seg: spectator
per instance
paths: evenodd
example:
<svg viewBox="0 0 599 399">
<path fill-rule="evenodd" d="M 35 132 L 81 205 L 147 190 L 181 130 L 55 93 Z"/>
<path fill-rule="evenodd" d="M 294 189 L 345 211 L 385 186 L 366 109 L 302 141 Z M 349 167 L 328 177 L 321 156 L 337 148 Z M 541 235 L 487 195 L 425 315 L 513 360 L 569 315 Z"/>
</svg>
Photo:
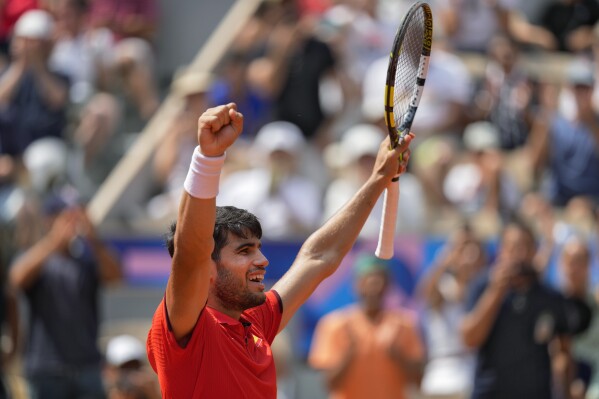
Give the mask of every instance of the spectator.
<svg viewBox="0 0 599 399">
<path fill-rule="evenodd" d="M 48 63 L 54 24 L 50 14 L 40 10 L 33 10 L 23 14 L 15 26 L 14 37 L 11 43 L 11 51 L 13 58 L 7 69 L 0 76 L 0 153 L 15 156 L 20 156 L 28 144 L 37 139 L 48 136 L 62 137 L 66 121 L 65 111 L 68 100 L 68 83 L 66 78 L 51 71 Z"/>
<path fill-rule="evenodd" d="M 36 398 L 105 398 L 101 376 L 101 355 L 97 346 L 99 315 L 99 289 L 102 283 L 119 281 L 121 275 L 119 262 L 98 236 L 88 217 L 81 208 L 70 206 L 61 197 L 54 195 L 47 198 L 43 204 L 45 235 L 13 262 L 9 274 L 10 284 L 25 294 L 29 307 L 29 317 L 24 365 L 31 390 Z"/>
<path fill-rule="evenodd" d="M 451 47 L 458 51 L 464 51 L 484 53 L 492 37 L 499 32 L 508 32 L 509 19 L 516 2 L 512 0 L 502 0 L 491 2 L 480 0 L 443 0 L 438 3 L 436 11 L 439 22 L 439 28 L 443 30 L 450 40 Z"/>
<path fill-rule="evenodd" d="M 590 269 L 591 255 L 589 247 L 581 238 L 574 236 L 567 240 L 562 250 L 559 262 L 559 269 L 562 280 L 561 289 L 565 294 L 587 299 L 592 311 L 591 325 L 588 330 L 566 343 L 566 348 L 570 348 L 571 354 L 574 362 L 573 369 L 568 374 L 560 373 L 569 377 L 563 384 L 566 394 L 573 398 L 584 398 L 591 399 L 599 397 L 599 354 L 597 350 L 599 335 L 599 307 L 590 282 Z M 568 356 L 565 360 L 570 360 Z M 565 362 L 568 367 L 569 362 Z"/>
<path fill-rule="evenodd" d="M 299 169 L 302 152 L 307 144 L 299 128 L 288 122 L 277 121 L 267 124 L 258 132 L 252 148 L 256 164 L 253 168 L 233 173 L 223 180 L 216 204 L 228 204 L 251 211 L 259 218 L 264 230 L 265 237 L 270 238 L 287 239 L 304 237 L 320 223 L 322 210 L 320 189 L 313 181 L 303 175 Z"/>
<path fill-rule="evenodd" d="M 594 25 L 599 19 L 599 4 L 594 0 L 560 0 L 550 2 L 546 4 L 545 8 L 541 13 L 540 26 L 552 34 L 557 44 L 557 50 L 562 51 L 574 52 L 574 53 L 590 49 L 593 34 L 592 31 Z"/>
<path fill-rule="evenodd" d="M 475 105 L 479 113 L 478 117 L 488 120 L 498 127 L 500 149 L 512 150 L 523 146 L 527 139 L 532 116 L 531 112 L 534 87 L 527 73 L 519 63 L 519 50 L 515 42 L 506 35 L 497 35 L 490 40 L 489 47 L 489 56 L 480 89 L 475 98 Z"/>
<path fill-rule="evenodd" d="M 2 0 L 0 3 L 0 70 L 4 69 L 4 63 L 8 61 L 9 55 L 9 43 L 13 32 L 14 26 L 19 18 L 26 12 L 37 7 L 37 0 Z"/>
<path fill-rule="evenodd" d="M 93 42 L 87 23 L 90 15 L 88 0 L 60 0 L 55 3 L 54 11 L 56 22 L 56 37 L 50 60 L 53 69 L 67 75 L 71 83 L 70 96 L 71 102 L 80 106 L 86 103 L 96 91 L 99 83 L 100 73 L 100 64 L 103 54 L 112 50 L 106 45 L 102 47 Z"/>
<path fill-rule="evenodd" d="M 425 307 L 423 319 L 428 356 L 420 391 L 429 399 L 440 398 L 467 399 L 472 387 L 472 376 L 474 369 L 474 353 L 464 346 L 460 335 L 459 326 L 466 312 L 466 295 L 473 279 L 483 268 L 487 259 L 485 250 L 481 242 L 474 235 L 469 225 L 465 224 L 454 232 L 433 265 L 429 273 L 421 280 L 418 291 Z"/>
<path fill-rule="evenodd" d="M 320 84 L 321 80 L 334 73 L 336 62 L 335 56 L 329 45 L 317 38 L 310 19 L 300 19 L 290 10 L 273 29 L 270 42 L 265 56 L 253 61 L 250 69 L 264 71 L 256 82 L 261 82 L 262 92 L 267 94 L 273 99 L 274 119 L 291 122 L 299 127 L 307 140 L 319 139 L 323 140 L 322 129 L 327 119 L 322 108 L 319 93 Z"/>
<path fill-rule="evenodd" d="M 466 345 L 478 350 L 472 399 L 487 397 L 541 399 L 552 397 L 552 383 L 549 344 L 556 336 L 578 334 L 589 326 L 591 310 L 584 301 L 575 297 L 565 297 L 542 284 L 533 265 L 536 248 L 534 235 L 527 226 L 517 221 L 510 221 L 503 230 L 497 258 L 490 272 L 474 282 L 467 300 L 468 311 L 461 324 L 462 336 Z"/>
<path fill-rule="evenodd" d="M 90 11 L 91 37 L 92 45 L 103 49 L 108 47 L 111 51 L 103 51 L 101 88 L 110 91 L 114 76 L 120 77 L 124 84 L 125 91 L 132 99 L 142 119 L 146 120 L 150 118 L 159 105 L 159 99 L 153 75 L 154 60 L 151 44 L 157 29 L 158 12 L 156 0 L 94 0 Z"/>
<path fill-rule="evenodd" d="M 323 372 L 332 398 L 406 398 L 410 384 L 417 383 L 422 371 L 424 359 L 424 352 L 415 317 L 404 309 L 385 309 L 384 304 L 385 293 L 389 283 L 389 272 L 387 262 L 371 256 L 363 255 L 355 263 L 355 288 L 359 298 L 358 304 L 332 312 L 321 319 L 316 328 L 308 361 L 312 367 Z"/>
<path fill-rule="evenodd" d="M 107 364 L 104 375 L 108 393 L 108 399 L 160 399 L 161 397 L 158 381 L 155 374 L 146 368 L 147 361 L 145 347 L 143 343 L 135 337 L 130 335 L 124 334 L 111 338 L 107 344 L 106 353 L 106 360 Z"/>
<path fill-rule="evenodd" d="M 498 129 L 489 122 L 475 122 L 466 126 L 463 136 L 465 150 L 449 169 L 443 183 L 444 195 L 462 214 L 472 217 L 478 222 L 486 221 L 488 225 L 477 223 L 480 228 L 485 228 L 485 233 L 496 234 L 500 217 L 506 218 L 514 212 L 520 201 L 520 192 L 513 178 L 507 171 L 503 161 L 505 156 L 499 150 L 499 138 Z"/>
<path fill-rule="evenodd" d="M 223 104 L 233 102 L 237 104 L 244 114 L 244 138 L 249 141 L 252 140 L 263 125 L 271 120 L 272 105 L 270 94 L 261 89 L 259 82 L 260 78 L 256 76 L 257 69 L 254 64 L 252 77 L 247 65 L 251 63 L 251 57 L 248 53 L 237 50 L 229 52 L 224 58 L 218 71 L 221 73 L 213 83 L 210 89 L 210 102 L 214 104 Z"/>
<path fill-rule="evenodd" d="M 542 187 L 544 193 L 554 206 L 565 206 L 569 200 L 577 196 L 586 195 L 596 200 L 599 199 L 599 174 L 595 171 L 599 170 L 599 127 L 596 114 L 592 106 L 592 97 L 594 82 L 593 70 L 586 62 L 576 61 L 568 67 L 568 85 L 574 96 L 575 114 L 572 120 L 557 112 L 555 106 L 556 98 L 546 98 L 541 113 L 535 122 L 528 145 L 532 164 L 537 176 L 542 176 L 546 169 L 549 173 Z M 555 97 L 546 90 L 546 95 Z"/>
<path fill-rule="evenodd" d="M 97 93 L 85 104 L 79 113 L 78 121 L 74 126 L 72 137 L 72 149 L 70 161 L 70 171 L 72 181 L 81 195 L 90 199 L 126 150 L 128 148 L 125 137 L 117 134 L 119 124 L 122 118 L 122 108 L 119 102 L 113 95 L 106 93 Z"/>
</svg>

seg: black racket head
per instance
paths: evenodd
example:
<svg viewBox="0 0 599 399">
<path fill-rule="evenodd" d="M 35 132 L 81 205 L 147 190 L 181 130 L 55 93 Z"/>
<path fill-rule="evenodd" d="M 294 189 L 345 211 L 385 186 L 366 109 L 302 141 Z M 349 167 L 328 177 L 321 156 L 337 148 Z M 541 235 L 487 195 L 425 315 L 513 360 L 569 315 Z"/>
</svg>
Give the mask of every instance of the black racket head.
<svg viewBox="0 0 599 399">
<path fill-rule="evenodd" d="M 397 31 L 390 56 L 386 79 L 385 96 L 385 120 L 393 148 L 397 146 L 401 137 L 408 133 L 414 119 L 423 90 L 427 75 L 433 35 L 433 21 L 432 12 L 429 4 L 423 1 L 418 1 L 412 5 L 404 17 Z"/>
</svg>

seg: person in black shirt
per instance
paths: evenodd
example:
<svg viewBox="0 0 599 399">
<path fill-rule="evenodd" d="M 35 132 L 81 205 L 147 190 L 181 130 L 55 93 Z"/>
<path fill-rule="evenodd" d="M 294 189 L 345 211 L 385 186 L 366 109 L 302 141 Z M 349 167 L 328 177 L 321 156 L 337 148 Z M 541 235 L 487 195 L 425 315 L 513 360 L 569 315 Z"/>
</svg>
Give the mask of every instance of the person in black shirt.
<svg viewBox="0 0 599 399">
<path fill-rule="evenodd" d="M 511 221 L 502 232 L 501 244 L 496 262 L 488 276 L 484 276 L 473 283 L 467 302 L 468 311 L 461 325 L 462 336 L 466 345 L 478 349 L 472 398 L 477 399 L 547 399 L 552 397 L 552 380 L 549 344 L 555 337 L 580 333 L 590 326 L 591 310 L 582 298 L 566 297 L 541 283 L 532 264 L 536 251 L 534 235 L 528 227 L 519 222 Z"/>
<path fill-rule="evenodd" d="M 71 205 L 61 197 L 53 194 L 44 200 L 43 209 L 46 232 L 44 236 L 13 261 L 9 273 L 9 281 L 13 287 L 23 292 L 29 306 L 29 318 L 24 359 L 25 373 L 36 399 L 74 399 L 79 398 L 100 399 L 105 397 L 101 371 L 101 355 L 97 346 L 99 319 L 99 291 L 103 283 L 119 281 L 121 277 L 120 262 L 98 236 L 85 212 L 78 206 Z"/>
</svg>

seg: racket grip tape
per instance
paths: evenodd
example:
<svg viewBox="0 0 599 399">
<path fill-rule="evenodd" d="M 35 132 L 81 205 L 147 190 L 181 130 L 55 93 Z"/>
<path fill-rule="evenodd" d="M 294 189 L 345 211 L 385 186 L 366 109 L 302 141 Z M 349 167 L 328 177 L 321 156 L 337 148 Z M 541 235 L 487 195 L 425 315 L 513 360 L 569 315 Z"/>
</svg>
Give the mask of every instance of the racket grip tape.
<svg viewBox="0 0 599 399">
<path fill-rule="evenodd" d="M 394 253 L 394 246 L 399 194 L 399 182 L 397 178 L 394 178 L 385 191 L 381 226 L 380 228 L 378 244 L 375 253 L 376 256 L 381 259 L 389 259 L 393 257 Z"/>
</svg>

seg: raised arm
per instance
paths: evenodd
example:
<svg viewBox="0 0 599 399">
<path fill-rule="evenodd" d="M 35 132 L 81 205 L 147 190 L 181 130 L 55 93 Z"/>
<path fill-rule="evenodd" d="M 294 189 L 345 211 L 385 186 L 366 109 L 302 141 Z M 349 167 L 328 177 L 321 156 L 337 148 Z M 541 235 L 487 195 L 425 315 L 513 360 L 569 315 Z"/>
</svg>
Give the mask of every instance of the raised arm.
<svg viewBox="0 0 599 399">
<path fill-rule="evenodd" d="M 198 194 L 198 190 L 189 189 L 188 182 L 193 186 L 202 183 L 202 179 L 218 178 L 218 167 L 213 164 L 220 162 L 226 150 L 236 139 L 243 128 L 242 115 L 236 111 L 236 105 L 232 103 L 207 110 L 198 120 L 198 147 L 195 151 L 186 186 L 181 200 L 174 239 L 174 249 L 171 274 L 167 283 L 166 302 L 170 323 L 176 338 L 181 339 L 191 332 L 207 300 L 210 279 L 214 277 L 214 264 L 211 258 L 214 246 L 213 234 L 216 211 L 215 199 L 216 193 Z M 188 191 L 192 191 L 196 196 L 191 195 Z"/>
<path fill-rule="evenodd" d="M 283 312 L 280 330 L 282 330 L 297 310 L 307 299 L 321 282 L 335 271 L 356 240 L 364 224 L 381 194 L 396 173 L 405 171 L 406 163 L 409 158 L 409 150 L 406 154 L 404 162 L 400 164 L 399 159 L 401 153 L 406 151 L 414 135 L 410 134 L 402 144 L 393 150 L 389 150 L 389 138 L 385 139 L 380 147 L 372 174 L 367 181 L 349 201 L 319 229 L 308 238 L 301 248 L 298 255 L 290 269 L 273 287 L 279 294 L 283 303 Z"/>
<path fill-rule="evenodd" d="M 463 319 L 460 328 L 463 341 L 466 346 L 473 348 L 479 348 L 487 339 L 497 318 L 502 304 L 507 291 L 512 273 L 512 267 L 507 263 L 498 263 L 492 267 L 494 268 L 490 281 L 474 307 Z"/>
<path fill-rule="evenodd" d="M 64 250 L 68 245 L 71 239 L 76 236 L 77 224 L 77 220 L 73 212 L 66 210 L 58 215 L 52 224 L 50 231 L 40 240 L 15 260 L 10 268 L 9 275 L 9 281 L 11 285 L 19 290 L 26 290 L 34 284 L 38 279 L 42 270 L 43 265 L 47 258 L 53 254 Z"/>
<path fill-rule="evenodd" d="M 116 254 L 106 244 L 98 235 L 96 230 L 87 213 L 83 208 L 76 208 L 74 211 L 78 221 L 78 233 L 85 237 L 91 248 L 98 265 L 98 271 L 101 281 L 106 284 L 119 283 L 122 279 L 122 270 L 120 260 Z"/>
</svg>

